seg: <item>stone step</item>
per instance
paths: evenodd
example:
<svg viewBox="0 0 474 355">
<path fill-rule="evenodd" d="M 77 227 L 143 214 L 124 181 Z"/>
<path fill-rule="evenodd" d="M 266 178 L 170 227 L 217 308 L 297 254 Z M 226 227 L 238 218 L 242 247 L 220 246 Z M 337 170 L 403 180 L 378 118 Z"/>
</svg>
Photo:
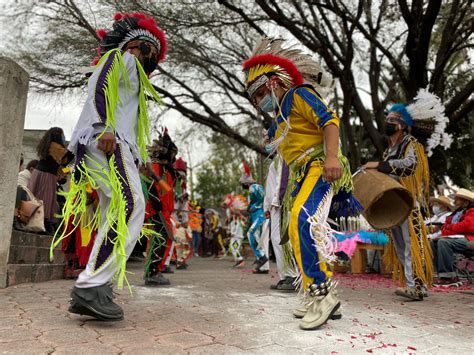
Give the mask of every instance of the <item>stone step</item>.
<svg viewBox="0 0 474 355">
<path fill-rule="evenodd" d="M 13 230 L 12 232 L 11 245 L 18 246 L 23 246 L 44 247 L 49 248 L 52 242 L 53 237 L 49 235 L 30 233 Z"/>
<path fill-rule="evenodd" d="M 10 248 L 9 259 L 8 264 L 50 264 L 49 257 L 50 251 L 49 247 L 39 247 L 26 245 L 11 245 Z M 64 255 L 59 247 L 54 250 L 54 258 L 53 262 L 57 264 L 64 263 Z"/>
<path fill-rule="evenodd" d="M 8 278 L 7 282 L 8 286 L 11 286 L 19 284 L 26 283 L 42 282 L 64 278 L 64 264 L 8 264 L 7 267 L 7 272 Z"/>
</svg>

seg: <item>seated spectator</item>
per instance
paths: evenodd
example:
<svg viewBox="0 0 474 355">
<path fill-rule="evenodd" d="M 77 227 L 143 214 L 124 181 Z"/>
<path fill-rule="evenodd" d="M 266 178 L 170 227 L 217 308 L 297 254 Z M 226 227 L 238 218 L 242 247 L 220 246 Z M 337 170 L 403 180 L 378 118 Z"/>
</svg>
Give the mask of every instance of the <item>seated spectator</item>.
<svg viewBox="0 0 474 355">
<path fill-rule="evenodd" d="M 47 131 L 41 140 L 37 148 L 38 156 L 40 160 L 36 168 L 33 172 L 29 182 L 28 187 L 35 197 L 43 201 L 46 231 L 54 235 L 54 216 L 57 211 L 56 190 L 58 179 L 58 172 L 61 166 L 67 165 L 73 158 L 72 153 L 67 151 L 65 147 L 65 138 L 62 128 L 54 127 Z"/>
<path fill-rule="evenodd" d="M 21 206 L 21 201 L 29 201 L 28 195 L 26 190 L 33 171 L 36 167 L 38 163 L 38 160 L 31 160 L 27 165 L 25 169 L 20 171 L 18 177 L 18 181 L 16 197 L 15 206 L 15 211 L 13 225 L 14 230 L 23 230 L 23 226 L 18 219 L 18 211 Z"/>
<path fill-rule="evenodd" d="M 454 204 L 456 209 L 446 220 L 441 229 L 441 235 L 439 239 L 431 242 L 433 252 L 434 264 L 438 273 L 438 279 L 433 283 L 441 285 L 448 285 L 453 284 L 459 281 L 456 277 L 454 270 L 454 253 L 465 253 L 468 249 L 467 245 L 469 241 L 474 241 L 474 193 L 466 189 L 460 189 L 454 196 Z"/>
<path fill-rule="evenodd" d="M 430 197 L 430 204 L 432 208 L 432 213 L 431 218 L 425 221 L 429 228 L 429 239 L 438 239 L 441 235 L 441 228 L 444 224 L 447 218 L 453 212 L 455 208 L 452 202 L 448 197 L 444 196 L 438 197 Z"/>
</svg>

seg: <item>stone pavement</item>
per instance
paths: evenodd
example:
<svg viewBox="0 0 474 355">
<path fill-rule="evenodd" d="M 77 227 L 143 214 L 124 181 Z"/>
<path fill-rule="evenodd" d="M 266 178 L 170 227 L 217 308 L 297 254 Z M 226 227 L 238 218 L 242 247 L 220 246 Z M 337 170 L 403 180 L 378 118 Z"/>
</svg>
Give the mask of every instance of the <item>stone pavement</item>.
<svg viewBox="0 0 474 355">
<path fill-rule="evenodd" d="M 170 278 L 173 285 L 160 288 L 145 288 L 141 279 L 142 267 L 140 263 L 129 263 L 129 270 L 135 273 L 129 277 L 132 285 L 133 296 L 125 289 L 120 291 L 116 301 L 124 307 L 126 320 L 115 323 L 103 323 L 67 313 L 68 297 L 73 281 L 60 280 L 34 284 L 26 284 L 0 290 L 0 354 L 174 354 L 333 354 L 397 353 L 473 354 L 474 350 L 472 338 L 474 321 L 474 295 L 462 292 L 433 292 L 427 300 L 422 302 L 405 301 L 393 294 L 395 285 L 389 280 L 371 276 L 361 277 L 341 275 L 339 288 L 343 302 L 343 320 L 330 321 L 322 329 L 315 331 L 301 331 L 290 311 L 298 305 L 296 295 L 269 290 L 269 285 L 275 281 L 275 275 L 253 275 L 250 270 L 232 270 L 232 261 L 192 258 L 189 270 L 177 270 Z"/>
</svg>

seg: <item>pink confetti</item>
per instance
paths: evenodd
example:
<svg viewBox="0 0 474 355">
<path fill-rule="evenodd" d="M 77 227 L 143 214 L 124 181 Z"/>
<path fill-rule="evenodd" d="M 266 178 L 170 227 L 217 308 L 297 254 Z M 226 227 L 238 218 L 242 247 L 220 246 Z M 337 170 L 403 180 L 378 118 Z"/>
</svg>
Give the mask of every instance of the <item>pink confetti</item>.
<svg viewBox="0 0 474 355">
<path fill-rule="evenodd" d="M 412 350 L 416 350 L 418 349 L 412 346 L 407 346 L 407 349 Z"/>
</svg>

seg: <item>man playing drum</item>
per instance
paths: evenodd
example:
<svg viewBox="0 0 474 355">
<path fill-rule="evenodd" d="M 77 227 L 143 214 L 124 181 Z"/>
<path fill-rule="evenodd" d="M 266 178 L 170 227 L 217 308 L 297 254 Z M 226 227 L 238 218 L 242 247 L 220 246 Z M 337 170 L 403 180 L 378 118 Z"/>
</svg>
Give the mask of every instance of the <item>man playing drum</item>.
<svg viewBox="0 0 474 355">
<path fill-rule="evenodd" d="M 403 104 L 396 104 L 391 107 L 385 121 L 384 131 L 388 139 L 388 147 L 384 153 L 383 161 L 377 162 L 368 162 L 363 168 L 368 169 L 376 169 L 391 176 L 398 181 L 412 194 L 415 205 L 408 218 L 401 224 L 391 230 L 391 247 L 388 256 L 393 267 L 394 277 L 398 276 L 402 285 L 407 285 L 396 290 L 397 295 L 416 300 L 422 300 L 426 293 L 426 287 L 431 286 L 433 273 L 432 254 L 422 213 L 427 211 L 429 192 L 429 167 L 424 148 L 411 133 L 412 128 L 423 124 L 425 136 L 431 136 L 434 126 L 430 121 L 438 125 L 445 125 L 447 120 L 444 116 L 444 108 L 438 98 L 425 90 L 420 90 L 413 104 L 407 106 Z M 428 156 L 435 146 L 440 144 L 447 148 L 450 143 L 450 137 L 435 133 L 428 140 Z M 443 132 L 443 129 L 437 129 L 433 132 Z M 432 107 L 431 111 L 425 107 Z"/>
</svg>

